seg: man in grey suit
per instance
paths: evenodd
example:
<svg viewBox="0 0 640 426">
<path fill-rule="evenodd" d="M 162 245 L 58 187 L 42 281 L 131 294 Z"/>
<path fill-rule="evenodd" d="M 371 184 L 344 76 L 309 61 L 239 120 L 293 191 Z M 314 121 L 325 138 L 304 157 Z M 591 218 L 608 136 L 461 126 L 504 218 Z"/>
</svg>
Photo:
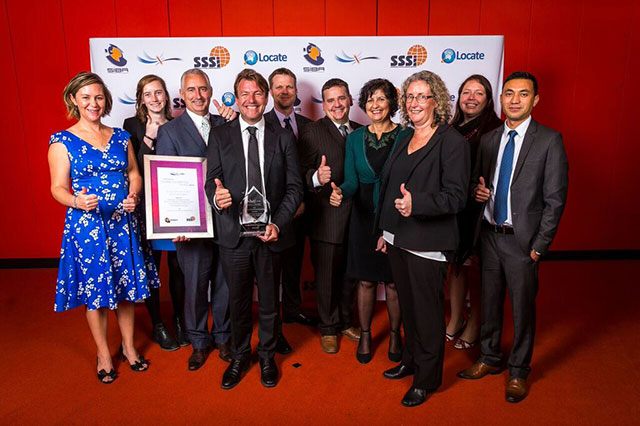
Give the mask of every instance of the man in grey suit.
<svg viewBox="0 0 640 426">
<path fill-rule="evenodd" d="M 221 359 L 230 362 L 231 358 L 229 343 L 229 290 L 218 261 L 217 249 L 212 239 L 190 239 L 183 237 L 175 239 L 178 261 L 185 277 L 185 327 L 194 348 L 188 362 L 188 370 L 197 370 L 204 364 L 211 349 L 212 340 L 214 340 Z M 232 119 L 236 116 L 234 111 L 213 101 L 223 117 L 210 114 L 209 109 L 212 93 L 212 89 L 208 76 L 200 69 L 191 69 L 182 74 L 180 94 L 185 102 L 186 110 L 182 115 L 160 127 L 158 131 L 156 153 L 160 155 L 205 157 L 210 131 L 214 127 L 225 123 L 225 118 Z M 211 335 L 208 330 L 208 292 L 210 280 L 212 285 L 211 298 L 214 327 Z"/>
<path fill-rule="evenodd" d="M 300 135 L 300 154 L 304 180 L 310 196 L 311 224 L 309 231 L 311 243 L 311 257 L 314 269 L 317 293 L 316 297 L 320 319 L 321 346 L 323 351 L 332 354 L 339 352 L 337 334 L 341 333 L 351 340 L 357 341 L 360 337 L 360 331 L 351 325 L 351 319 L 353 303 L 353 282 L 344 280 L 346 258 L 345 241 L 351 208 L 350 199 L 337 208 L 330 205 L 329 200 L 332 190 L 330 182 L 340 186 L 344 179 L 344 162 L 347 134 L 361 125 L 348 119 L 352 100 L 347 83 L 340 79 L 330 79 L 322 87 L 323 109 L 326 115 L 317 121 L 307 125 Z"/>
<path fill-rule="evenodd" d="M 311 326 L 316 325 L 316 321 L 303 313 L 301 309 L 302 298 L 300 288 L 300 280 L 308 221 L 308 217 L 305 213 L 306 203 L 302 200 L 294 216 L 293 225 L 296 244 L 282 253 L 282 275 L 281 279 L 282 291 L 282 319 L 288 323 L 296 322 L 303 325 Z M 297 140 L 301 131 L 311 120 L 295 112 L 294 107 L 297 97 L 297 79 L 294 73 L 288 69 L 283 67 L 273 70 L 268 79 L 270 91 L 274 104 L 274 108 L 264 115 L 265 121 L 275 127 L 281 127 L 292 132 Z M 293 350 L 284 337 L 280 324 L 276 352 L 283 354 L 289 353 Z"/>
<path fill-rule="evenodd" d="M 479 223 L 482 270 L 482 304 L 481 355 L 474 365 L 458 373 L 459 378 L 478 379 L 488 374 L 499 374 L 503 368 L 503 355 L 500 348 L 505 290 L 508 289 L 514 320 L 514 338 L 508 363 L 510 377 L 506 391 L 506 401 L 521 402 L 528 394 L 526 380 L 529 373 L 533 350 L 536 318 L 535 299 L 538 288 L 538 260 L 547 252 L 556 232 L 566 202 L 568 182 L 568 164 L 561 134 L 538 123 L 531 118 L 531 112 L 539 101 L 537 80 L 527 72 L 514 72 L 506 78 L 501 96 L 501 105 L 506 118 L 505 125 L 485 135 L 482 139 L 475 167 L 473 198 L 484 205 Z"/>
</svg>

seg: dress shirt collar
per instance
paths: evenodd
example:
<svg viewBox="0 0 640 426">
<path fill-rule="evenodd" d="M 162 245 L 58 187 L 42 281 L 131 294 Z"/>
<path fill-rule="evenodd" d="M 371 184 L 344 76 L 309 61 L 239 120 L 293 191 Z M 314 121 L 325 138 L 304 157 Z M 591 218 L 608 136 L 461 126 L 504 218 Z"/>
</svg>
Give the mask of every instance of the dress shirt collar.
<svg viewBox="0 0 640 426">
<path fill-rule="evenodd" d="M 527 130 L 530 124 L 532 119 L 531 114 L 528 118 L 514 129 L 509 128 L 506 123 L 506 120 L 504 124 L 503 139 L 511 130 L 515 130 L 517 133 L 517 137 L 521 138 L 522 139 L 526 133 Z"/>
<path fill-rule="evenodd" d="M 255 124 L 250 124 L 243 120 L 242 116 L 238 116 L 241 132 L 245 133 L 244 132 L 248 127 L 253 126 L 257 128 L 258 133 L 262 133 L 264 132 L 265 124 L 264 116 L 261 117 L 260 121 Z"/>
<path fill-rule="evenodd" d="M 348 133 L 351 133 L 353 130 L 350 124 L 350 122 L 348 119 L 346 123 L 341 124 L 334 121 L 330 119 L 331 122 L 335 125 L 338 130 L 340 129 L 340 126 L 344 125 L 347 127 L 348 131 Z"/>
</svg>

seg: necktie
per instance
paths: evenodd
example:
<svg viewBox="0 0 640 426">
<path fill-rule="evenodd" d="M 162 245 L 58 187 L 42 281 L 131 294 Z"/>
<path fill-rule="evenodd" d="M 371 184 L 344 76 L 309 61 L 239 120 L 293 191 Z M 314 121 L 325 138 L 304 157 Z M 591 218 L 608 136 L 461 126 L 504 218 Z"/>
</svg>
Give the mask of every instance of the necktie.
<svg viewBox="0 0 640 426">
<path fill-rule="evenodd" d="M 512 130 L 508 133 L 509 139 L 504 149 L 499 172 L 499 176 L 494 203 L 494 220 L 498 226 L 502 226 L 507 219 L 508 207 L 508 197 L 509 187 L 512 170 L 515 145 L 515 137 L 518 133 L 514 130 Z"/>
<path fill-rule="evenodd" d="M 343 137 L 346 138 L 349 132 L 348 133 L 348 128 L 345 124 L 339 126 L 339 130 Z"/>
<path fill-rule="evenodd" d="M 249 132 L 248 157 L 247 168 L 248 174 L 247 178 L 248 188 L 249 192 L 254 186 L 262 195 L 262 178 L 260 166 L 258 143 L 256 133 L 257 128 L 253 126 L 249 126 L 247 129 Z M 257 219 L 264 213 L 264 208 L 260 209 L 251 209 L 250 215 Z"/>
<path fill-rule="evenodd" d="M 203 116 L 202 121 L 202 123 L 201 128 L 203 137 L 205 144 L 209 145 L 208 144 L 208 140 L 210 131 L 210 125 L 209 121 L 205 118 Z"/>
<path fill-rule="evenodd" d="M 293 129 L 291 125 L 291 119 L 288 117 L 284 119 L 285 126 L 284 127 L 284 128 L 293 132 Z"/>
</svg>

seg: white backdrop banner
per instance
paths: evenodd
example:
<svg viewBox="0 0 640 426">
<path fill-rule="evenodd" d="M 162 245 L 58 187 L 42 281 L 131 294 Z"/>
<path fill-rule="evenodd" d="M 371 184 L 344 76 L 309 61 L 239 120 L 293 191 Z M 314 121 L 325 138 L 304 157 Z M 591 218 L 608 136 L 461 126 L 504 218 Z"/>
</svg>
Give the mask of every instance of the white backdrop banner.
<svg viewBox="0 0 640 426">
<path fill-rule="evenodd" d="M 360 89 L 369 79 L 386 78 L 399 88 L 406 77 L 419 70 L 433 71 L 442 77 L 448 87 L 454 105 L 459 84 L 471 74 L 483 74 L 493 85 L 496 113 L 500 114 L 498 98 L 503 77 L 503 36 L 402 36 L 398 37 L 254 37 L 198 38 L 94 38 L 90 40 L 92 71 L 100 75 L 111 91 L 114 99 L 112 113 L 103 120 L 106 125 L 121 127 L 125 118 L 135 115 L 135 97 L 137 81 L 146 74 L 155 74 L 166 80 L 174 115 L 180 115 L 185 108 L 179 94 L 180 76 L 186 69 L 199 68 L 208 74 L 212 83 L 214 98 L 236 109 L 233 85 L 237 73 L 247 67 L 253 68 L 267 78 L 274 69 L 281 67 L 289 68 L 296 74 L 298 82 L 297 112 L 314 120 L 323 117 L 320 88 L 330 78 L 342 78 L 348 83 L 356 106 Z M 354 106 L 350 118 L 363 124 L 369 122 L 363 111 Z M 218 113 L 212 104 L 211 113 Z M 270 99 L 267 111 L 273 106 Z"/>
</svg>

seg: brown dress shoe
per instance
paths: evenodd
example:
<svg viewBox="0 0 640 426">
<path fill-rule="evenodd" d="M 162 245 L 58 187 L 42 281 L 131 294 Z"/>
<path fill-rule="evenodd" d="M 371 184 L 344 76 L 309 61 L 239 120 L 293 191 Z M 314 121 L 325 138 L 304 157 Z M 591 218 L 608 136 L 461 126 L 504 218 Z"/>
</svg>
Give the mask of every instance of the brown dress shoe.
<svg viewBox="0 0 640 426">
<path fill-rule="evenodd" d="M 511 377 L 507 385 L 506 392 L 506 401 L 513 403 L 517 403 L 525 399 L 528 394 L 527 389 L 526 383 L 526 379 L 514 377 Z"/>
<path fill-rule="evenodd" d="M 361 331 L 358 329 L 354 327 L 349 327 L 341 332 L 343 336 L 354 342 L 359 342 L 359 341 L 361 337 Z"/>
<path fill-rule="evenodd" d="M 329 354 L 334 354 L 338 353 L 338 345 L 337 336 L 333 335 L 330 335 L 326 336 L 321 336 L 321 346 L 323 351 Z"/>
<path fill-rule="evenodd" d="M 205 349 L 194 349 L 188 361 L 188 368 L 191 372 L 197 370 L 203 366 L 209 354 L 210 350 L 209 347 Z"/>
<path fill-rule="evenodd" d="M 216 346 L 219 352 L 219 358 L 224 361 L 230 363 L 232 360 L 232 356 L 230 346 L 228 343 L 219 343 L 221 344 L 216 344 Z"/>
<path fill-rule="evenodd" d="M 486 364 L 482 362 L 476 362 L 470 367 L 457 373 L 457 376 L 464 379 L 478 379 L 482 378 L 488 374 L 495 375 L 499 374 L 503 371 L 502 367 L 494 367 Z"/>
</svg>

